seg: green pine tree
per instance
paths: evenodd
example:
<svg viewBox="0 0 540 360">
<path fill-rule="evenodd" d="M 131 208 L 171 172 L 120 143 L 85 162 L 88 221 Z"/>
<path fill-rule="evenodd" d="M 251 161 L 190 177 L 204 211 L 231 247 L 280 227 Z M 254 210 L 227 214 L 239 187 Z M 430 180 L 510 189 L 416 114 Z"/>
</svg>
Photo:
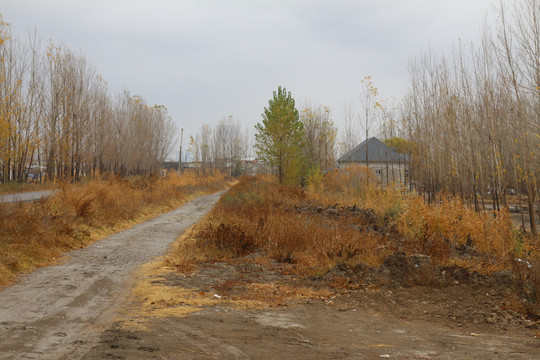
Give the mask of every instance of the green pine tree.
<svg viewBox="0 0 540 360">
<path fill-rule="evenodd" d="M 269 106 L 264 110 L 262 123 L 258 123 L 254 128 L 258 131 L 255 135 L 257 155 L 260 160 L 269 164 L 277 169 L 280 184 L 297 185 L 300 183 L 303 169 L 303 161 L 304 133 L 303 126 L 299 118 L 299 113 L 295 106 L 295 101 L 292 97 L 290 92 L 280 86 L 277 91 L 273 91 L 273 97 L 269 102 Z"/>
</svg>

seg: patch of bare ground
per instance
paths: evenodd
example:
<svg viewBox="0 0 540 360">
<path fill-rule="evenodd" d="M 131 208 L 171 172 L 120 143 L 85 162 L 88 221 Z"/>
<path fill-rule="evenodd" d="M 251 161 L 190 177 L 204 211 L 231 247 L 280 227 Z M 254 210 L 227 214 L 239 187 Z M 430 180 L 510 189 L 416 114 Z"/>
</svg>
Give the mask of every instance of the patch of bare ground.
<svg viewBox="0 0 540 360">
<path fill-rule="evenodd" d="M 361 265 L 354 267 L 346 265 L 338 266 L 321 276 L 309 278 L 309 281 L 322 282 L 327 286 L 339 288 L 340 302 L 351 303 L 381 314 L 388 314 L 404 320 L 420 320 L 431 321 L 452 328 L 461 328 L 475 332 L 492 334 L 510 332 L 534 337 L 540 326 L 540 318 L 535 314 L 516 311 L 517 301 L 513 285 L 515 280 L 511 271 L 503 271 L 488 275 L 480 275 L 458 266 L 426 268 L 426 256 L 406 256 L 402 254 L 396 254 L 386 259 L 383 265 L 374 269 Z"/>
<path fill-rule="evenodd" d="M 397 359 L 486 359 L 531 359 L 540 356 L 539 321 L 510 309 L 508 302 L 512 279 L 508 271 L 488 276 L 472 274 L 463 269 L 437 269 L 439 283 L 420 285 L 413 282 L 426 278 L 425 274 L 417 278 L 407 272 L 421 272 L 417 257 L 398 255 L 389 257 L 379 268 L 340 265 L 318 275 L 306 276 L 305 270 L 296 264 L 282 263 L 258 257 L 248 256 L 233 262 L 200 263 L 187 271 L 179 272 L 161 262 L 155 262 L 153 266 L 140 274 L 131 309 L 100 337 L 100 343 L 87 354 L 85 359 L 147 359 L 156 358 L 179 359 L 265 359 L 292 358 L 298 359 L 371 358 L 387 357 Z M 140 288 L 153 289 L 144 293 Z"/>
</svg>

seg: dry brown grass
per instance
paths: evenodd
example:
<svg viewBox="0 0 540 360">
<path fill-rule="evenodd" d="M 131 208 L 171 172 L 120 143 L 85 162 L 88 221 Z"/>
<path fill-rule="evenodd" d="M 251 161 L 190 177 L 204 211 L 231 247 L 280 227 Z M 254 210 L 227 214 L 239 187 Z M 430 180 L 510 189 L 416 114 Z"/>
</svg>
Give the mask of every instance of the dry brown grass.
<svg viewBox="0 0 540 360">
<path fill-rule="evenodd" d="M 6 285 L 14 281 L 18 274 L 57 259 L 64 252 L 71 249 L 79 248 L 113 232 L 126 228 L 158 214 L 176 207 L 200 194 L 214 192 L 227 186 L 225 176 L 219 175 L 213 177 L 199 178 L 191 174 L 185 174 L 180 178 L 173 174 L 167 178 L 141 177 L 127 180 L 117 177 L 112 177 L 106 180 L 95 180 L 76 185 L 62 184 L 58 193 L 46 199 L 31 203 L 0 204 L 0 285 Z"/>
<path fill-rule="evenodd" d="M 173 269 L 163 264 L 163 259 L 159 258 L 142 266 L 135 275 L 136 282 L 131 295 L 131 303 L 135 306 L 128 308 L 129 317 L 155 317 L 182 316 L 197 311 L 203 306 L 215 305 L 219 300 L 211 294 L 200 293 L 194 289 L 188 289 L 177 286 L 169 286 L 165 285 L 165 279 L 166 275 L 172 273 Z"/>
<path fill-rule="evenodd" d="M 306 190 L 281 186 L 269 178 L 244 178 L 223 197 L 209 216 L 192 231 L 191 235 L 178 252 L 177 264 L 222 260 L 228 261 L 253 253 L 283 262 L 302 263 L 306 258 L 313 269 L 328 268 L 340 263 L 380 265 L 388 255 L 398 252 L 429 255 L 433 265 L 448 265 L 457 264 L 482 273 L 488 273 L 511 267 L 514 257 L 538 258 L 538 248 L 534 240 L 514 231 L 507 212 L 489 213 L 476 213 L 457 199 L 447 198 L 437 205 L 426 204 L 421 197 L 378 188 L 370 185 L 362 190 L 358 182 L 352 181 L 350 172 L 342 173 L 334 172 L 322 178 L 315 186 L 312 181 Z M 368 210 L 374 215 L 368 218 L 348 212 L 346 207 L 352 205 Z M 338 216 L 330 216 L 324 210 L 332 203 L 331 211 Z"/>
<path fill-rule="evenodd" d="M 358 232 L 359 227 L 364 226 L 364 221 L 361 217 L 328 218 L 323 215 L 298 212 L 297 207 L 302 204 L 311 207 L 321 206 L 323 202 L 316 199 L 300 189 L 278 186 L 274 181 L 267 179 L 244 178 L 226 194 L 225 194 L 206 220 L 194 228 L 190 236 L 177 251 L 177 264 L 223 260 L 231 260 L 255 252 L 281 262 L 291 262 L 313 267 L 329 267 L 341 262 L 361 262 L 372 265 L 380 263 L 385 255 L 384 248 L 384 236 L 375 232 Z"/>
<path fill-rule="evenodd" d="M 430 283 L 433 269 L 439 266 L 457 266 L 478 274 L 487 275 L 505 269 L 512 269 L 516 277 L 515 292 L 520 311 L 532 314 L 539 314 L 540 267 L 538 242 L 514 229 L 507 212 L 477 213 L 464 205 L 459 199 L 445 197 L 440 204 L 432 205 L 426 204 L 421 197 L 392 190 L 383 190 L 372 185 L 362 189 L 357 182 L 350 180 L 351 173 L 334 172 L 316 182 L 310 181 L 306 189 L 279 186 L 273 178 L 245 177 L 225 194 L 207 217 L 178 242 L 178 246 L 167 257 L 164 264 L 179 271 L 191 271 L 201 264 L 218 262 L 267 264 L 272 261 L 290 264 L 293 274 L 302 277 L 313 274 L 315 278 L 323 276 L 331 287 L 346 288 L 350 286 L 348 277 L 337 271 L 332 279 L 327 270 L 367 265 L 372 268 L 380 266 L 394 254 L 403 253 L 407 256 L 429 255 L 431 270 L 427 269 L 425 284 Z M 220 291 L 236 295 L 238 300 L 276 303 L 299 296 L 305 289 L 293 286 L 255 283 L 251 286 L 233 279 L 220 285 Z"/>
<path fill-rule="evenodd" d="M 279 186 L 271 181 L 252 178 L 243 178 L 241 182 L 224 195 L 210 215 L 192 231 L 192 236 L 184 242 L 178 252 L 179 263 L 200 262 L 235 259 L 253 252 L 260 252 L 276 261 L 300 263 L 309 258 L 308 265 L 314 262 L 318 265 L 331 266 L 336 263 L 354 259 L 371 264 L 378 261 L 380 254 L 376 249 L 383 237 L 373 233 L 365 233 L 359 238 L 354 219 L 335 220 L 309 214 L 302 214 L 295 210 L 295 206 L 302 203 L 312 204 L 313 200 L 301 189 Z"/>
</svg>

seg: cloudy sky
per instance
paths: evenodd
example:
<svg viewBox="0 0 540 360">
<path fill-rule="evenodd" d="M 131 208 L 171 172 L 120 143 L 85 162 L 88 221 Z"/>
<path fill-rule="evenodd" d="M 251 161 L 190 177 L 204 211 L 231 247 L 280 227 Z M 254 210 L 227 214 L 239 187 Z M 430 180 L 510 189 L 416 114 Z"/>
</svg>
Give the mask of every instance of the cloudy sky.
<svg viewBox="0 0 540 360">
<path fill-rule="evenodd" d="M 494 17 L 494 0 L 195 0 L 1 0 L 0 11 L 4 20 L 12 24 L 14 32 L 23 36 L 35 28 L 44 40 L 52 39 L 86 55 L 108 83 L 111 93 L 126 89 L 145 98 L 149 104 L 161 104 L 167 107 L 178 128 L 184 127 L 184 139 L 196 133 L 202 124 L 216 124 L 222 117 L 231 115 L 250 130 L 257 123 L 274 90 L 281 85 L 290 90 L 298 105 L 308 100 L 312 103 L 330 106 L 335 124 L 341 129 L 343 125 L 343 107 L 346 102 L 357 102 L 361 78 L 370 75 L 382 98 L 402 98 L 408 85 L 407 60 L 430 47 L 435 53 L 448 52 L 458 39 L 465 42 L 478 40 L 483 21 Z"/>
</svg>

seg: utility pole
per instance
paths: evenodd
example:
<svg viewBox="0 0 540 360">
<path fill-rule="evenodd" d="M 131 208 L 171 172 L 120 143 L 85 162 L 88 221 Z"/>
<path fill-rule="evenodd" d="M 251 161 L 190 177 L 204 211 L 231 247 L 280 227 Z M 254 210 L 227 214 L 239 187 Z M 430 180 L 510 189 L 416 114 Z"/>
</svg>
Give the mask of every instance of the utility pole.
<svg viewBox="0 0 540 360">
<path fill-rule="evenodd" d="M 180 177 L 181 172 L 182 160 L 182 151 L 183 133 L 183 128 L 181 128 L 181 133 L 180 144 L 179 153 L 178 170 L 178 176 Z"/>
</svg>

